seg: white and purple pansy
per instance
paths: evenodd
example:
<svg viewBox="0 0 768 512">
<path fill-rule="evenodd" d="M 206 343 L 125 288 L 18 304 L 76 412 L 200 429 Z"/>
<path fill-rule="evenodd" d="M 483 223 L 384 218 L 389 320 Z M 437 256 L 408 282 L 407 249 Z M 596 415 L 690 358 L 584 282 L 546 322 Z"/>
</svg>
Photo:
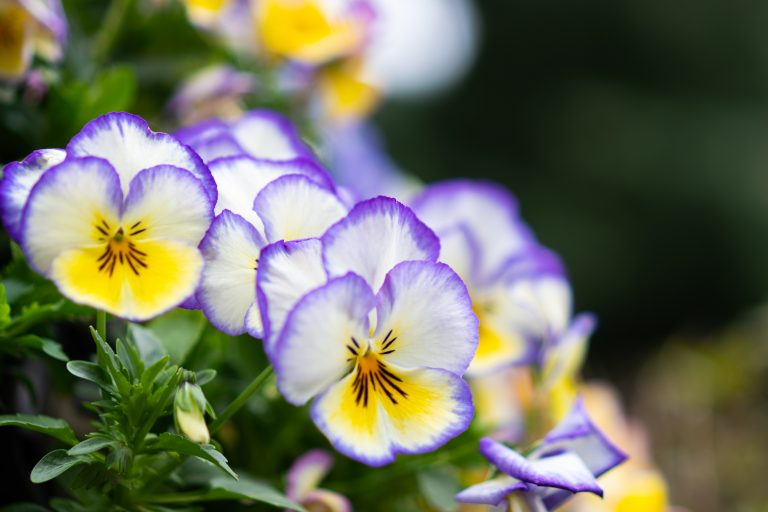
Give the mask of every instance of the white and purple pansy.
<svg viewBox="0 0 768 512">
<path fill-rule="evenodd" d="M 447 265 L 435 262 L 440 246 L 435 236 L 409 209 L 391 198 L 377 198 L 358 204 L 348 216 L 328 230 L 322 238 L 322 260 L 331 280 L 301 297 L 287 315 L 269 354 L 274 366 L 280 391 L 289 402 L 299 406 L 314 398 L 311 414 L 314 422 L 339 451 L 368 465 L 379 466 L 393 462 L 397 455 L 432 451 L 467 428 L 473 415 L 471 392 L 462 377 L 477 346 L 477 323 L 464 283 Z M 269 307 L 283 299 L 274 293 L 279 287 L 263 288 L 259 289 Z M 286 259 L 285 251 L 276 251 L 273 257 Z"/>
<path fill-rule="evenodd" d="M 146 320 L 180 304 L 194 293 L 201 274 L 203 259 L 197 247 L 213 218 L 213 202 L 201 181 L 189 171 L 170 165 L 157 165 L 140 171 L 123 185 L 120 174 L 110 162 L 101 157 L 70 157 L 45 171 L 30 191 L 21 217 L 21 246 L 31 266 L 54 281 L 62 293 L 75 302 L 92 306 L 130 320 Z"/>
<path fill-rule="evenodd" d="M 480 453 L 504 474 L 491 480 L 469 487 L 456 496 L 456 500 L 462 503 L 491 505 L 502 511 L 529 510 L 535 512 L 544 512 L 555 510 L 576 492 L 590 492 L 602 497 L 602 491 L 595 478 L 625 461 L 626 455 L 613 445 L 594 425 L 589 418 L 580 398 L 576 403 L 566 418 L 547 435 L 539 447 L 526 457 L 490 438 L 481 439 L 479 447 Z"/>
<path fill-rule="evenodd" d="M 219 188 L 219 199 L 215 209 L 217 215 L 201 245 L 206 264 L 196 298 L 207 317 L 219 329 L 231 335 L 247 333 L 260 338 L 264 336 L 263 322 L 257 300 L 256 287 L 262 249 L 268 244 L 281 241 L 304 240 L 318 237 L 347 213 L 347 208 L 337 195 L 327 173 L 311 161 L 302 159 L 281 162 L 255 159 L 248 156 L 223 157 L 210 163 L 210 169 Z"/>
<path fill-rule="evenodd" d="M 206 162 L 227 156 L 246 155 L 260 160 L 281 161 L 300 159 L 314 160 L 314 156 L 311 150 L 302 140 L 294 124 L 285 116 L 269 110 L 252 110 L 231 122 L 216 119 L 208 120 L 183 128 L 175 134 L 180 140 L 197 151 Z"/>
<path fill-rule="evenodd" d="M 348 499 L 341 494 L 317 487 L 333 467 L 333 458 L 328 452 L 316 449 L 306 453 L 296 460 L 289 470 L 286 476 L 286 496 L 309 510 L 315 510 L 329 512 L 351 512 L 352 508 Z"/>
</svg>

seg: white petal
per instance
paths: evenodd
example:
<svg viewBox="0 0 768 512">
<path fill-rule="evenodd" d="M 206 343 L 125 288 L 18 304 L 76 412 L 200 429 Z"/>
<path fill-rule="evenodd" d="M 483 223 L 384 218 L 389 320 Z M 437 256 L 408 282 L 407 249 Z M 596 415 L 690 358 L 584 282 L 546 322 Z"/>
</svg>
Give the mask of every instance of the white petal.
<svg viewBox="0 0 768 512">
<path fill-rule="evenodd" d="M 226 209 L 238 214 L 253 224 L 263 234 L 264 227 L 261 220 L 253 209 L 253 204 L 256 197 L 266 185 L 280 177 L 293 174 L 306 175 L 322 179 L 323 175 L 315 164 L 304 160 L 277 162 L 256 159 L 246 156 L 236 156 L 218 159 L 210 163 L 211 172 L 218 187 L 219 198 L 215 208 L 216 215 Z"/>
<path fill-rule="evenodd" d="M 24 211 L 22 223 L 22 246 L 31 265 L 46 275 L 54 259 L 65 251 L 81 247 L 96 246 L 101 235 L 95 224 L 104 220 L 113 226 L 117 224 L 122 198 L 118 176 L 106 161 L 95 158 L 72 158 L 47 171 L 32 189 Z"/>
<path fill-rule="evenodd" d="M 333 464 L 333 459 L 329 453 L 323 450 L 314 449 L 306 453 L 294 462 L 286 475 L 286 495 L 291 499 L 297 501 L 301 501 L 312 491 L 316 489 L 324 477 L 330 470 Z"/>
<path fill-rule="evenodd" d="M 376 291 L 382 284 L 387 272 L 400 262 L 412 260 L 424 260 L 435 261 L 439 253 L 439 242 L 433 232 L 428 228 L 405 206 L 391 198 L 379 197 L 357 204 L 344 219 L 333 226 L 323 235 L 323 258 L 330 276 L 342 275 L 351 271 L 363 277 Z"/>
<path fill-rule="evenodd" d="M 106 159 L 114 167 L 120 178 L 123 191 L 127 193 L 131 180 L 142 170 L 161 165 L 171 165 L 188 171 L 200 180 L 210 198 L 215 202 L 216 198 L 216 187 L 210 172 L 198 155 L 171 135 L 151 131 L 146 121 L 135 115 L 120 112 L 103 115 L 86 124 L 81 131 L 67 145 L 67 154 L 74 156 L 94 156 Z"/>
<path fill-rule="evenodd" d="M 455 498 L 459 503 L 475 504 L 498 505 L 503 502 L 508 495 L 514 492 L 527 490 L 528 485 L 514 478 L 504 475 L 472 486 L 459 493 Z"/>
<path fill-rule="evenodd" d="M 173 239 L 186 242 L 196 246 L 204 236 L 213 218 L 213 204 L 200 182 L 188 171 L 171 166 L 159 166 L 141 171 L 132 181 L 125 202 L 123 217 L 124 229 L 140 230 L 146 239 Z M 135 229 L 132 227 L 141 222 Z"/>
<path fill-rule="evenodd" d="M 277 377 L 278 387 L 287 401 L 300 406 L 339 380 L 350 368 L 348 345 L 353 343 L 352 338 L 362 341 L 369 331 L 367 315 L 375 304 L 373 293 L 362 278 L 352 274 L 333 280 L 304 296 L 287 317 L 283 330 L 275 345 L 272 361 Z"/>
<path fill-rule="evenodd" d="M 328 278 L 322 263 L 321 242 L 315 238 L 292 242 L 277 242 L 264 248 L 261 254 L 257 279 L 257 288 L 265 334 L 265 347 L 268 352 L 272 349 L 283 327 L 287 315 L 304 295 L 325 283 Z"/>
<path fill-rule="evenodd" d="M 398 264 L 387 276 L 377 298 L 377 314 L 379 323 L 375 338 L 383 343 L 385 336 L 396 341 L 382 345 L 381 352 L 393 352 L 386 355 L 387 361 L 406 368 L 428 367 L 444 369 L 459 375 L 463 374 L 473 357 L 478 344 L 478 322 L 465 286 L 457 274 L 444 264 L 428 262 L 413 261 Z"/>
<path fill-rule="evenodd" d="M 277 113 L 264 110 L 256 110 L 244 115 L 232 125 L 231 132 L 240 146 L 249 154 L 257 159 L 278 160 L 288 160 L 300 157 L 311 157 L 311 152 L 302 142 L 294 125 L 288 119 Z"/>
<path fill-rule="evenodd" d="M 308 177 L 299 175 L 289 175 L 277 179 L 266 186 L 257 196 L 254 203 L 254 209 L 264 224 L 267 241 L 288 240 L 295 240 L 320 236 L 332 225 L 346 215 L 347 210 L 334 193 L 319 185 Z"/>
<path fill-rule="evenodd" d="M 263 241 L 254 227 L 238 215 L 225 210 L 213 222 L 200 247 L 205 261 L 201 282 L 197 293 L 197 297 L 205 314 L 216 328 L 231 335 L 238 335 L 246 331 L 246 318 L 250 309 L 256 305 L 256 267 Z M 258 330 L 252 325 L 251 329 L 258 335 Z"/>
</svg>

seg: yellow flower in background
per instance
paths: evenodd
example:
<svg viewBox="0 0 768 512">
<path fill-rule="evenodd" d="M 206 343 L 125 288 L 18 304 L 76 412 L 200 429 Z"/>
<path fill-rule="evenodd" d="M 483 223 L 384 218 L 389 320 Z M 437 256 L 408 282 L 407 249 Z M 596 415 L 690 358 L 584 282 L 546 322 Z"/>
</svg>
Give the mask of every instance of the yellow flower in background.
<svg viewBox="0 0 768 512">
<path fill-rule="evenodd" d="M 35 55 L 50 61 L 57 61 L 61 56 L 62 48 L 67 36 L 67 24 L 59 0 L 0 0 L 0 80 L 18 80 L 24 77 L 30 66 Z"/>
<path fill-rule="evenodd" d="M 352 54 L 358 50 L 365 39 L 369 13 L 359 9 L 350 2 L 331 2 L 327 0 L 260 0 L 254 12 L 255 27 L 265 52 L 279 58 L 284 58 L 312 65 L 319 65 Z"/>
<path fill-rule="evenodd" d="M 379 102 L 380 96 L 379 90 L 366 79 L 362 60 L 357 58 L 343 60 L 328 66 L 321 70 L 319 74 L 319 87 L 321 106 L 323 113 L 332 119 L 339 120 L 360 118 L 365 117 L 371 113 Z"/>
<path fill-rule="evenodd" d="M 216 24 L 222 14 L 231 4 L 233 0 L 182 0 L 191 22 L 196 25 L 201 27 L 208 28 Z"/>
</svg>

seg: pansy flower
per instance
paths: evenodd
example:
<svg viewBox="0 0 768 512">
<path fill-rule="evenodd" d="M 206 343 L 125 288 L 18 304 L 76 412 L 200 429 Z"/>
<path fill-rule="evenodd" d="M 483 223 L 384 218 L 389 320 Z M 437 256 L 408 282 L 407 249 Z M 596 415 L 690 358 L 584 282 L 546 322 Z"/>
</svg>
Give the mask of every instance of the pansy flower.
<svg viewBox="0 0 768 512">
<path fill-rule="evenodd" d="M 247 333 L 260 338 L 265 334 L 257 300 L 256 286 L 261 250 L 269 243 L 287 240 L 298 240 L 317 237 L 346 214 L 347 208 L 336 194 L 332 183 L 326 172 L 311 161 L 302 159 L 284 162 L 256 159 L 246 156 L 219 158 L 209 165 L 219 188 L 219 199 L 215 210 L 217 215 L 201 245 L 206 264 L 196 297 L 205 314 L 217 329 L 232 335 Z"/>
<path fill-rule="evenodd" d="M 288 401 L 299 406 L 314 398 L 311 411 L 314 422 L 340 452 L 369 465 L 378 466 L 392 462 L 398 454 L 432 451 L 467 428 L 474 412 L 468 386 L 461 378 L 471 359 L 477 344 L 477 323 L 463 282 L 448 266 L 436 262 L 440 246 L 435 236 L 409 209 L 391 198 L 377 198 L 357 204 L 346 217 L 322 236 L 322 260 L 331 280 L 303 296 L 287 315 L 278 338 L 269 354 L 276 372 L 279 390 Z M 268 305 L 280 301 L 281 297 L 265 294 Z"/>
<path fill-rule="evenodd" d="M 352 508 L 348 498 L 338 493 L 317 487 L 333 467 L 333 459 L 330 454 L 322 450 L 311 450 L 295 461 L 288 472 L 286 478 L 286 496 L 311 511 L 338 512 L 351 512 Z"/>
<path fill-rule="evenodd" d="M 0 76 L 0 80 L 17 80 L 23 78 L 27 72 L 34 56 L 38 55 L 53 63 L 61 58 L 62 50 L 67 38 L 68 26 L 61 4 L 59 0 L 5 0 L 0 5 Z"/>
<path fill-rule="evenodd" d="M 504 188 L 488 183 L 457 180 L 428 186 L 412 203 L 415 211 L 440 237 L 442 246 L 441 260 L 449 264 L 462 276 L 472 296 L 473 306 L 480 320 L 480 345 L 470 369 L 470 375 L 479 376 L 513 364 L 540 363 L 543 351 L 562 337 L 569 327 L 571 311 L 571 290 L 561 263 L 555 254 L 539 245 L 519 215 L 516 201 Z"/>
<path fill-rule="evenodd" d="M 199 280 L 203 261 L 197 246 L 212 219 L 212 202 L 202 183 L 188 171 L 169 165 L 159 165 L 138 172 L 127 184 L 128 192 L 123 192 L 119 174 L 107 160 L 91 157 L 70 157 L 45 172 L 30 192 L 22 217 L 22 247 L 32 267 L 53 280 L 63 294 L 75 302 L 92 306 L 130 320 L 146 320 L 178 305 L 193 294 Z"/>
<path fill-rule="evenodd" d="M 595 479 L 624 461 L 627 457 L 605 437 L 587 416 L 583 401 L 579 400 L 565 419 L 547 435 L 541 444 L 527 457 L 489 438 L 481 439 L 479 448 L 482 455 L 501 471 L 502 475 L 464 490 L 455 497 L 460 503 L 484 504 L 498 507 L 502 510 L 514 511 L 519 510 L 546 511 L 555 510 L 571 497 L 574 493 L 589 492 L 602 496 L 603 491 Z"/>
<path fill-rule="evenodd" d="M 70 142 L 66 150 L 44 150 L 34 153 L 22 162 L 7 166 L 0 189 L 3 200 L 3 220 L 10 234 L 20 242 L 31 266 L 54 281 L 65 296 L 76 302 L 93 306 L 128 319 L 144 320 L 176 306 L 193 294 L 200 277 L 202 258 L 197 246 L 211 223 L 216 192 L 210 172 L 195 153 L 169 135 L 152 132 L 140 117 L 117 112 L 103 116 L 89 123 Z"/>
</svg>

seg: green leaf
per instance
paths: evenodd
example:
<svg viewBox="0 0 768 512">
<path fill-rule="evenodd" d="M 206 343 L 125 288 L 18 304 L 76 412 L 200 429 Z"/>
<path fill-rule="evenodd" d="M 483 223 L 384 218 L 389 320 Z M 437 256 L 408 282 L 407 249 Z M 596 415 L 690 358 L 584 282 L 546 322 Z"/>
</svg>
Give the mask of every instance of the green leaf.
<svg viewBox="0 0 768 512">
<path fill-rule="evenodd" d="M 130 395 L 130 384 L 125 376 L 121 371 L 119 363 L 115 354 L 111 347 L 105 342 L 94 328 L 90 327 L 92 336 L 97 346 L 97 353 L 100 366 L 105 365 L 107 371 L 112 378 L 120 394 L 126 397 Z"/>
<path fill-rule="evenodd" d="M 128 338 L 137 349 L 145 365 L 150 366 L 168 354 L 162 344 L 153 331 L 145 327 L 132 323 L 128 325 Z"/>
<path fill-rule="evenodd" d="M 168 451 L 173 451 L 180 454 L 193 456 L 207 461 L 217 466 L 233 478 L 238 479 L 237 474 L 230 468 L 224 455 L 217 451 L 214 446 L 209 444 L 203 445 L 195 443 L 179 435 L 171 433 L 163 433 L 147 444 L 147 450 Z"/>
<path fill-rule="evenodd" d="M 109 389 L 113 387 L 108 377 L 102 368 L 98 364 L 85 361 L 69 361 L 66 366 L 68 371 L 73 375 L 82 379 L 87 380 L 96 384 L 103 389 Z"/>
<path fill-rule="evenodd" d="M 103 437 L 92 437 L 81 442 L 68 450 L 67 454 L 71 456 L 84 455 L 92 453 L 111 445 L 113 440 Z"/>
<path fill-rule="evenodd" d="M 0 283 L 0 327 L 4 326 L 10 322 L 10 315 L 11 309 L 7 299 L 5 285 Z"/>
<path fill-rule="evenodd" d="M 209 484 L 210 490 L 206 496 L 206 500 L 230 499 L 238 500 L 243 499 L 254 500 L 272 505 L 276 507 L 286 508 L 298 511 L 307 512 L 302 506 L 294 502 L 281 493 L 270 486 L 264 483 L 246 476 L 244 476 L 236 481 L 222 477 L 217 477 L 211 480 Z"/>
<path fill-rule="evenodd" d="M 212 369 L 206 369 L 200 371 L 196 373 L 196 382 L 199 386 L 203 386 L 213 380 L 217 374 L 216 370 Z"/>
<path fill-rule="evenodd" d="M 443 510 L 447 512 L 453 511 L 457 509 L 457 504 L 454 497 L 461 489 L 458 481 L 450 470 L 443 468 L 435 468 L 418 474 L 417 478 L 420 490 L 429 504 L 439 510 Z"/>
<path fill-rule="evenodd" d="M 88 462 L 88 459 L 80 457 L 68 455 L 66 450 L 62 449 L 58 449 L 48 453 L 33 468 L 29 479 L 34 483 L 42 483 L 53 479 L 75 466 Z"/>
<path fill-rule="evenodd" d="M 154 362 L 147 368 L 145 370 L 141 376 L 141 383 L 143 387 L 150 390 L 152 389 L 152 385 L 155 381 L 160 373 L 164 370 L 170 358 L 166 355 Z"/>
<path fill-rule="evenodd" d="M 207 323 L 201 312 L 192 310 L 177 309 L 152 320 L 148 326 L 154 333 L 156 337 L 162 344 L 174 363 L 182 364 L 188 355 L 198 342 Z"/>
<path fill-rule="evenodd" d="M 33 415 L 17 414 L 15 415 L 4 415 L 0 416 L 0 426 L 16 426 L 45 434 L 60 440 L 68 444 L 73 445 L 78 442 L 74 433 L 66 421 L 59 419 L 41 415 Z"/>
<path fill-rule="evenodd" d="M 61 346 L 58 342 L 45 338 L 34 335 L 25 335 L 14 339 L 12 342 L 18 345 L 39 350 L 53 358 L 65 362 L 69 360 L 68 356 L 64 352 Z"/>
</svg>

